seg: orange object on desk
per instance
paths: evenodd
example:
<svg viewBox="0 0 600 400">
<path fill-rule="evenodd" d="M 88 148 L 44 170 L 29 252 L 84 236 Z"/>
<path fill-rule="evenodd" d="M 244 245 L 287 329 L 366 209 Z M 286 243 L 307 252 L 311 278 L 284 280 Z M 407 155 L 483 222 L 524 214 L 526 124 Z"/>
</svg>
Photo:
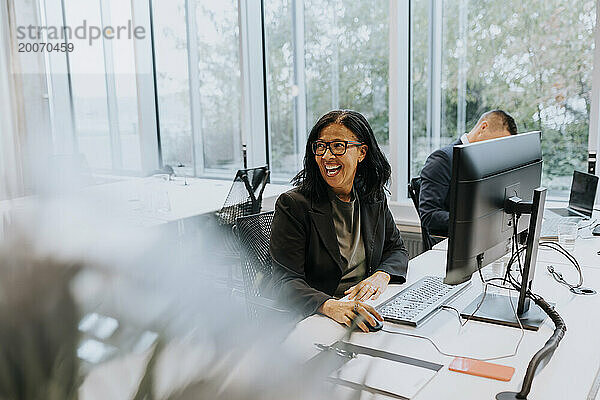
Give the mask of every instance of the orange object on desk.
<svg viewBox="0 0 600 400">
<path fill-rule="evenodd" d="M 515 370 L 515 368 L 507 366 L 461 357 L 456 357 L 449 366 L 450 371 L 459 372 L 482 377 L 504 381 L 510 381 Z"/>
</svg>

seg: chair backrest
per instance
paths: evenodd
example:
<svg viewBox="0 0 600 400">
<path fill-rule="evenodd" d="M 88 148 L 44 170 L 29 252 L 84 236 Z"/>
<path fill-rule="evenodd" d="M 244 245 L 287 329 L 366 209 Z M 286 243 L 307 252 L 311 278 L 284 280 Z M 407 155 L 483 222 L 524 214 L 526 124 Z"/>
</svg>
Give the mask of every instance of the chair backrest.
<svg viewBox="0 0 600 400">
<path fill-rule="evenodd" d="M 408 185 L 408 189 L 409 195 L 410 196 L 417 211 L 418 214 L 419 210 L 419 198 L 421 182 L 421 178 L 420 177 L 416 177 L 411 179 Z"/>
<path fill-rule="evenodd" d="M 218 220 L 221 225 L 227 225 L 231 226 L 236 223 L 236 218 L 259 213 L 262 205 L 262 196 L 268 180 L 269 174 L 269 170 L 267 166 L 262 167 L 238 170 L 234 179 L 228 195 L 222 208 L 217 213 Z"/>
<path fill-rule="evenodd" d="M 411 179 L 408 185 L 408 193 L 412 200 L 420 221 L 419 204 L 419 198 L 421 182 L 421 177 L 416 177 Z M 421 221 L 421 225 L 422 243 L 423 251 L 427 251 L 431 249 L 433 245 L 433 240 L 431 237 L 427 228 L 423 226 Z"/>
<path fill-rule="evenodd" d="M 244 289 L 246 296 L 260 296 L 265 295 L 266 287 L 270 282 L 273 270 L 269 248 L 271 229 L 274 211 L 269 211 L 258 214 L 238 218 L 235 227 L 235 231 L 238 237 L 240 245 L 240 251 Z"/>
</svg>

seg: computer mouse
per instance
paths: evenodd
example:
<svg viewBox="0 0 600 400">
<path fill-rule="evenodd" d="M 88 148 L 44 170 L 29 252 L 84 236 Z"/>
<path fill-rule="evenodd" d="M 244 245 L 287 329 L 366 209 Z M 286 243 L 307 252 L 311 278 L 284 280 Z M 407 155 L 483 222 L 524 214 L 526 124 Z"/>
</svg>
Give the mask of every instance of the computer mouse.
<svg viewBox="0 0 600 400">
<path fill-rule="evenodd" d="M 364 317 L 360 316 L 359 318 L 364 321 L 367 326 L 369 330 L 369 332 L 375 332 L 381 330 L 383 327 L 383 322 L 378 320 L 373 314 L 369 313 L 369 314 L 375 321 L 375 326 L 372 326 Z M 356 329 L 360 330 L 357 325 Z"/>
</svg>

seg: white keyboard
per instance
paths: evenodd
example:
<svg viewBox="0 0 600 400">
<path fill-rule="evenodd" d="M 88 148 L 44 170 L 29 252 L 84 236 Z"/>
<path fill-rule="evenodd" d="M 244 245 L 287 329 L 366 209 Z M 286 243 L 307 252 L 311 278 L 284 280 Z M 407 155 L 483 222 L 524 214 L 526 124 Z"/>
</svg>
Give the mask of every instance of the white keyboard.
<svg viewBox="0 0 600 400">
<path fill-rule="evenodd" d="M 435 276 L 426 276 L 417 281 L 377 307 L 377 310 L 386 321 L 414 326 L 418 326 L 425 318 L 435 311 L 441 306 L 446 304 L 465 289 L 470 283 L 470 281 L 457 285 L 448 285 L 443 283 L 443 278 Z"/>
</svg>

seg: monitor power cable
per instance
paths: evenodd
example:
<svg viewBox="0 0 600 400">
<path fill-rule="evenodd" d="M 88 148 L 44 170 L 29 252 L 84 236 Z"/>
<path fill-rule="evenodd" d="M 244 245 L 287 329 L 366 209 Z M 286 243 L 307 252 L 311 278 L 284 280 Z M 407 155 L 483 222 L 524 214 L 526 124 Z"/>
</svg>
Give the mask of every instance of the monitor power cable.
<svg viewBox="0 0 600 400">
<path fill-rule="evenodd" d="M 510 294 L 511 288 L 501 286 L 490 283 L 493 280 L 504 280 L 501 278 L 494 278 L 487 280 L 484 279 L 481 272 L 482 264 L 482 258 L 478 256 L 478 270 L 481 281 L 484 286 L 483 295 L 475 310 L 462 322 L 460 314 L 456 308 L 449 306 L 441 306 L 440 309 L 445 309 L 454 310 L 456 313 L 462 329 L 476 313 L 484 302 L 487 292 L 489 286 L 495 286 L 501 288 L 507 289 L 508 293 L 508 297 L 516 319 L 519 323 L 521 333 L 516 343 L 514 351 L 509 354 L 484 358 L 466 357 L 475 360 L 482 361 L 490 361 L 513 357 L 517 354 L 525 333 L 524 328 L 518 316 Z M 430 337 L 406 332 L 391 330 L 384 328 L 381 330 L 387 333 L 408 336 L 427 340 L 431 343 L 438 353 L 450 357 L 465 357 L 464 355 L 458 355 L 444 352 Z"/>
<path fill-rule="evenodd" d="M 572 284 L 566 281 L 566 280 L 561 273 L 557 271 L 553 265 L 548 265 L 547 270 L 556 281 L 562 285 L 566 286 L 571 292 L 577 295 L 593 295 L 597 293 L 594 289 L 583 287 L 583 281 L 584 281 L 582 269 L 576 258 L 558 243 L 546 241 L 542 241 L 539 245 L 553 250 L 561 254 L 574 266 L 578 273 L 579 277 L 577 284 Z"/>
</svg>

